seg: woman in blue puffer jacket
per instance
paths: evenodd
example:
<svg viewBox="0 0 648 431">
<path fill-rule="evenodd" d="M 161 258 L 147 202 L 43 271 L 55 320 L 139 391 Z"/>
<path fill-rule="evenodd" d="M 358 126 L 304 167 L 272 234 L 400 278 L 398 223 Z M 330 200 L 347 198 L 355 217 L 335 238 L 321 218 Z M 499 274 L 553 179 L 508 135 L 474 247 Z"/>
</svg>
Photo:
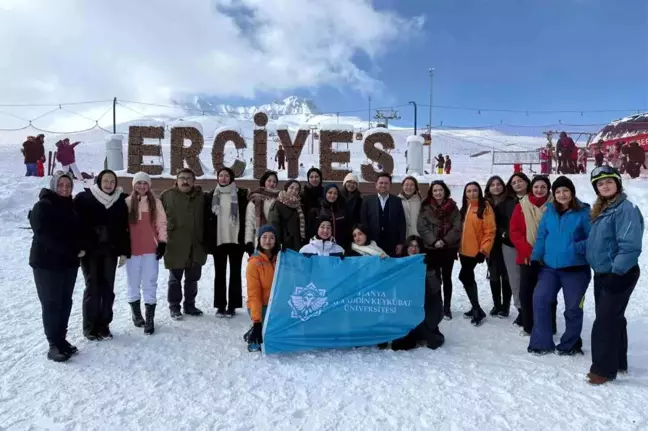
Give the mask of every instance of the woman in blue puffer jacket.
<svg viewBox="0 0 648 431">
<path fill-rule="evenodd" d="M 586 258 L 586 245 L 590 230 L 590 206 L 577 200 L 574 184 L 564 175 L 554 181 L 551 187 L 554 201 L 547 209 L 541 220 L 531 258 L 532 264 L 541 266 L 537 288 L 534 293 L 533 304 L 534 324 L 528 349 L 529 353 L 538 354 L 553 353 L 557 348 L 559 355 L 568 355 L 583 354 L 581 335 L 583 323 L 583 300 L 591 278 L 591 271 Z M 552 326 L 552 303 L 556 301 L 557 295 L 562 288 L 564 299 L 566 328 L 558 347 L 554 344 Z"/>
<path fill-rule="evenodd" d="M 618 372 L 625 373 L 628 367 L 627 356 L 627 322 L 624 315 L 630 297 L 638 281 L 640 274 L 638 260 L 642 250 L 642 239 L 644 228 L 644 219 L 638 207 L 628 200 L 622 188 L 621 176 L 616 169 L 606 166 L 602 166 L 592 171 L 591 182 L 598 197 L 591 212 L 592 226 L 587 245 L 587 259 L 595 273 L 594 278 L 594 292 L 596 308 L 596 317 L 592 332 L 592 364 L 588 378 L 590 384 L 599 385 L 615 379 Z"/>
</svg>

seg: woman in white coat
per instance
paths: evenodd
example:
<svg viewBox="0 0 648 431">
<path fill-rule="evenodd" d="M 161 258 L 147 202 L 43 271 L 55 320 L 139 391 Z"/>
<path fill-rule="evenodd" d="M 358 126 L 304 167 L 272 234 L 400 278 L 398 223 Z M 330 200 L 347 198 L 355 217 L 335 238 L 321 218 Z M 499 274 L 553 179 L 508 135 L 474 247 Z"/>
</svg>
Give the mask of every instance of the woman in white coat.
<svg viewBox="0 0 648 431">
<path fill-rule="evenodd" d="M 418 181 L 413 176 L 406 176 L 402 183 L 402 192 L 398 195 L 402 202 L 406 221 L 406 236 L 419 236 L 417 229 L 417 223 L 421 207 L 421 203 L 422 199 L 420 194 Z"/>
<path fill-rule="evenodd" d="M 245 251 L 251 257 L 255 251 L 255 244 L 256 234 L 260 226 L 268 224 L 268 220 L 270 209 L 277 198 L 279 193 L 278 187 L 278 176 L 276 172 L 267 170 L 259 180 L 260 187 L 256 189 L 251 190 L 248 196 L 248 204 L 245 217 Z"/>
<path fill-rule="evenodd" d="M 310 240 L 309 244 L 307 244 L 300 249 L 300 253 L 310 257 L 311 256 L 333 256 L 342 257 L 344 254 L 344 249 L 336 243 L 332 233 L 332 224 L 330 218 L 324 217 L 319 220 L 319 224 L 317 230 L 317 234 Z"/>
</svg>

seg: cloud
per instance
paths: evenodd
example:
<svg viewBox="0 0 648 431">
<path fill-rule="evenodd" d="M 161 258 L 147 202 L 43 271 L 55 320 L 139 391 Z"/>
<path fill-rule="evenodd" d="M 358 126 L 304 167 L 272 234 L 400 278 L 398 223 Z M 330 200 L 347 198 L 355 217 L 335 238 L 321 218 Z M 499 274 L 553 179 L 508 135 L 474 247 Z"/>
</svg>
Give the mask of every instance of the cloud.
<svg viewBox="0 0 648 431">
<path fill-rule="evenodd" d="M 282 92 L 325 85 L 349 87 L 362 92 L 378 91 L 380 84 L 351 60 L 360 53 L 376 60 L 398 41 L 404 41 L 423 27 L 423 17 L 405 18 L 394 12 L 375 10 L 369 0 L 166 0 L 144 1 L 122 0 L 98 1 L 72 0 L 1 0 L 0 5 L 0 92 L 4 103 L 35 103 L 109 99 L 115 96 L 130 100 L 163 101 L 178 93 L 207 93 L 223 97 L 253 97 L 259 92 Z"/>
</svg>

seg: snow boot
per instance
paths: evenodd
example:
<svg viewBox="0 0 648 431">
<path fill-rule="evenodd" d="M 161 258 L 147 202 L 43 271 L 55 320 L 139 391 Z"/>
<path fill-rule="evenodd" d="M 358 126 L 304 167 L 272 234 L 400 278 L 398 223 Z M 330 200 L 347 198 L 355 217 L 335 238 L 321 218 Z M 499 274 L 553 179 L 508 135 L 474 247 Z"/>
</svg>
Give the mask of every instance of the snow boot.
<svg viewBox="0 0 648 431">
<path fill-rule="evenodd" d="M 182 320 L 183 316 L 180 310 L 180 307 L 178 306 L 174 306 L 176 307 L 170 307 L 170 316 L 172 320 Z"/>
<path fill-rule="evenodd" d="M 490 286 L 494 305 L 489 314 L 492 316 L 497 316 L 499 313 L 502 306 L 501 291 L 501 287 L 500 280 L 494 280 L 490 279 Z"/>
<path fill-rule="evenodd" d="M 589 373 L 587 374 L 588 382 L 590 385 L 597 386 L 605 384 L 614 380 L 606 377 L 600 376 L 594 373 Z"/>
<path fill-rule="evenodd" d="M 108 326 L 105 326 L 98 331 L 98 334 L 99 340 L 111 340 L 113 339 L 113 335 L 110 330 Z"/>
<path fill-rule="evenodd" d="M 130 302 L 129 304 L 131 308 L 131 313 L 134 326 L 139 328 L 144 326 L 145 322 L 141 312 L 141 304 L 140 300 L 136 300 L 138 301 Z"/>
<path fill-rule="evenodd" d="M 483 324 L 486 317 L 486 313 L 480 308 L 476 308 L 474 312 L 472 317 L 471 322 L 472 325 L 477 327 L 482 325 Z"/>
<path fill-rule="evenodd" d="M 196 304 L 190 304 L 192 305 L 185 304 L 184 307 L 184 314 L 185 314 L 196 317 L 204 315 L 203 314 L 202 310 L 198 309 L 195 305 Z"/>
<path fill-rule="evenodd" d="M 544 350 L 528 347 L 527 349 L 528 353 L 530 353 L 537 356 L 543 356 L 549 354 L 554 353 L 553 350 Z"/>
<path fill-rule="evenodd" d="M 75 346 L 71 344 L 66 340 L 64 340 L 61 345 L 60 348 L 63 352 L 64 353 L 70 356 L 74 355 L 78 352 L 78 348 Z"/>
<path fill-rule="evenodd" d="M 220 318 L 225 318 L 226 316 L 226 310 L 223 308 L 218 308 L 216 312 L 215 317 Z"/>
<path fill-rule="evenodd" d="M 47 354 L 47 358 L 55 362 L 65 362 L 69 360 L 71 356 L 63 351 L 63 349 L 53 344 L 50 344 L 49 350 Z"/>
<path fill-rule="evenodd" d="M 463 317 L 466 319 L 472 319 L 474 313 L 474 309 L 471 307 L 472 308 L 468 311 L 463 313 Z"/>
<path fill-rule="evenodd" d="M 235 315 L 236 314 L 235 309 L 229 307 L 225 313 L 225 317 L 228 318 L 233 318 Z"/>
<path fill-rule="evenodd" d="M 149 335 L 154 334 L 154 320 L 155 314 L 156 304 L 145 304 L 145 314 L 146 318 L 144 328 L 144 334 Z"/>
<path fill-rule="evenodd" d="M 522 319 L 522 312 L 520 308 L 518 308 L 517 311 L 518 311 L 518 315 L 513 324 L 521 327 L 523 326 Z"/>
</svg>

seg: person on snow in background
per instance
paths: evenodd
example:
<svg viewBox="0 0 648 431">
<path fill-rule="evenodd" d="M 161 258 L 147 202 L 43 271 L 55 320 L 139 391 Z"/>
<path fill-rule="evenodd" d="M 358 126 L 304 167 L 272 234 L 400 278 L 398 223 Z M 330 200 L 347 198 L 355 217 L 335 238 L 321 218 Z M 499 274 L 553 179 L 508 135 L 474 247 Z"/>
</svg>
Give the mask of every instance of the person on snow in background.
<svg viewBox="0 0 648 431">
<path fill-rule="evenodd" d="M 74 288 L 78 272 L 80 258 L 85 254 L 82 250 L 82 237 L 78 227 L 82 221 L 75 209 L 72 198 L 73 180 L 70 174 L 61 171 L 54 174 L 51 179 L 49 189 L 42 189 L 39 195 L 39 200 L 30 211 L 28 216 L 33 235 L 29 259 L 29 264 L 32 268 L 38 296 L 42 309 L 42 318 L 45 335 L 49 344 L 48 359 L 58 362 L 66 361 L 79 350 L 69 343 L 66 338 Z"/>
<path fill-rule="evenodd" d="M 37 160 L 36 164 L 36 168 L 37 172 L 36 176 L 40 177 L 44 177 L 45 176 L 45 172 L 44 163 L 46 162 L 45 149 L 44 150 L 45 135 L 43 134 L 39 134 L 36 138 L 37 142 L 43 147 L 43 156 L 39 159 Z"/>
<path fill-rule="evenodd" d="M 494 244 L 487 261 L 488 265 L 490 286 L 494 305 L 489 314 L 502 318 L 509 317 L 512 294 L 511 279 L 519 284 L 519 276 L 515 262 L 516 252 L 510 240 L 509 229 L 510 219 L 518 200 L 512 196 L 512 190 L 506 187 L 502 178 L 498 176 L 493 176 L 487 182 L 485 189 L 485 197 L 495 212 L 496 232 Z M 514 273 L 509 276 L 509 268 Z"/>
<path fill-rule="evenodd" d="M 390 256 L 395 257 L 401 255 L 403 246 L 406 236 L 406 225 L 405 216 L 402 203 L 398 197 L 390 193 L 391 183 L 391 176 L 384 172 L 380 172 L 376 180 L 376 186 L 377 194 L 368 196 L 363 199 L 361 210 L 361 224 L 365 226 L 369 231 L 371 238 L 375 239 L 379 247 L 387 252 Z"/>
<path fill-rule="evenodd" d="M 559 164 L 558 169 L 558 173 L 567 174 L 575 173 L 576 164 L 576 160 L 573 153 L 577 151 L 576 146 L 572 138 L 568 136 L 566 132 L 560 132 L 560 137 L 557 143 L 556 148 Z"/>
<path fill-rule="evenodd" d="M 127 294 L 133 322 L 136 327 L 144 327 L 144 334 L 149 335 L 154 333 L 154 322 L 157 296 L 159 261 L 165 254 L 167 239 L 167 219 L 161 201 L 155 197 L 151 190 L 151 180 L 148 174 L 144 172 L 137 172 L 133 178 L 133 193 L 126 199 L 130 228 L 130 238 L 131 256 L 126 263 L 128 290 Z M 141 300 L 144 296 L 145 320 L 141 312 Z"/>
<path fill-rule="evenodd" d="M 224 167 L 217 171 L 218 183 L 213 192 L 205 194 L 205 206 L 210 209 L 205 220 L 205 243 L 208 253 L 213 255 L 215 276 L 214 281 L 214 306 L 217 310 L 216 317 L 234 317 L 236 309 L 242 308 L 242 286 L 241 275 L 243 255 L 245 250 L 245 217 L 247 206 L 247 198 L 248 190 L 236 186 L 234 173 L 230 168 Z M 226 277 L 229 260 L 229 290 Z"/>
<path fill-rule="evenodd" d="M 451 306 L 452 290 L 452 272 L 460 244 L 462 225 L 461 214 L 455 202 L 451 197 L 451 191 L 442 180 L 435 180 L 428 189 L 427 198 L 422 204 L 417 223 L 417 229 L 422 239 L 422 244 L 427 256 L 428 270 L 433 270 L 438 279 L 439 283 L 443 285 L 443 307 L 444 319 L 452 320 Z"/>
<path fill-rule="evenodd" d="M 547 147 L 544 147 L 540 149 L 539 156 L 540 161 L 541 173 L 546 175 L 550 173 L 549 169 L 549 165 L 550 153 L 549 144 L 547 144 Z"/>
<path fill-rule="evenodd" d="M 444 156 L 440 153 L 439 154 L 435 159 L 437 163 L 436 166 L 438 175 L 439 174 L 443 174 L 445 165 L 445 160 Z"/>
<path fill-rule="evenodd" d="M 406 176 L 402 182 L 402 189 L 398 196 L 401 200 L 405 216 L 406 224 L 406 236 L 419 236 L 417 228 L 417 224 L 421 206 L 422 198 L 420 194 L 418 181 L 413 176 Z"/>
<path fill-rule="evenodd" d="M 350 173 L 345 176 L 342 189 L 340 191 L 340 195 L 344 200 L 348 226 L 352 227 L 360 223 L 361 216 L 362 196 L 359 190 L 359 179 L 355 174 Z"/>
<path fill-rule="evenodd" d="M 311 239 L 309 243 L 302 247 L 299 252 L 309 257 L 314 256 L 327 256 L 344 257 L 344 249 L 335 242 L 335 239 L 332 234 L 332 223 L 330 219 L 326 217 L 324 217 L 318 220 L 317 234 Z"/>
<path fill-rule="evenodd" d="M 77 195 L 73 200 L 81 218 L 82 235 L 87 243 L 84 248 L 86 254 L 80 259 L 86 286 L 83 297 L 83 335 L 90 340 L 104 340 L 113 339 L 109 326 L 113 319 L 114 287 L 117 267 L 125 264 L 127 258 L 131 257 L 128 208 L 126 202 L 126 195 L 118 184 L 116 174 L 110 170 L 103 170 L 96 178 L 95 184 Z"/>
<path fill-rule="evenodd" d="M 511 237 L 510 226 L 511 219 L 516 206 L 522 198 L 531 192 L 531 180 L 523 173 L 516 173 L 511 176 L 506 185 L 506 189 L 509 190 L 509 196 L 514 199 L 513 209 L 510 214 L 507 213 L 508 221 L 504 223 L 504 219 L 500 216 L 501 221 L 497 222 L 497 213 L 496 216 L 496 221 L 499 231 L 506 230 L 507 240 L 503 241 L 503 247 L 504 259 L 511 288 L 514 305 L 518 312 L 518 315 L 513 323 L 518 326 L 523 327 L 520 294 L 520 283 L 521 279 L 520 268 L 517 262 L 517 251 Z M 499 226 L 505 223 L 507 226 Z"/>
<path fill-rule="evenodd" d="M 553 353 L 557 348 L 559 355 L 570 355 L 583 354 L 581 334 L 583 323 L 583 306 L 585 294 L 591 278 L 591 271 L 585 256 L 587 239 L 590 231 L 590 206 L 577 199 L 574 184 L 569 178 L 562 176 L 556 179 L 551 186 L 554 202 L 548 205 L 539 225 L 536 240 L 530 260 L 540 267 L 538 282 L 533 299 L 533 309 L 534 323 L 528 350 L 532 354 L 540 354 Z M 552 325 L 553 305 L 562 287 L 565 306 L 564 313 L 566 328 L 557 347 L 554 343 Z"/>
<path fill-rule="evenodd" d="M 57 149 L 56 152 L 56 159 L 62 166 L 63 171 L 72 172 L 78 181 L 85 179 L 76 164 L 75 155 L 75 147 L 81 143 L 77 142 L 71 144 L 68 138 L 63 139 L 65 140 L 58 141 L 55 145 Z"/>
<path fill-rule="evenodd" d="M 345 207 L 345 203 L 339 194 L 339 190 L 335 184 L 327 184 L 324 188 L 324 196 L 318 208 L 311 208 L 307 218 L 307 235 L 311 237 L 315 235 L 319 220 L 325 217 L 331 220 L 333 231 L 333 236 L 337 244 L 347 250 L 351 241 Z"/>
<path fill-rule="evenodd" d="M 247 301 L 248 312 L 252 321 L 252 328 L 244 335 L 244 339 L 248 344 L 248 351 L 259 351 L 263 342 L 262 333 L 263 323 L 270 296 L 276 265 L 276 259 L 280 249 L 276 230 L 270 225 L 262 225 L 257 232 L 257 242 L 256 251 L 248 261 L 246 269 Z"/>
<path fill-rule="evenodd" d="M 278 196 L 279 192 L 277 188 L 278 184 L 278 174 L 274 171 L 266 171 L 259 180 L 259 188 L 251 190 L 248 197 L 248 203 L 245 215 L 245 250 L 249 257 L 255 253 L 255 247 L 254 243 L 257 236 L 256 233 L 259 227 L 268 224 L 268 219 L 271 208 Z"/>
<path fill-rule="evenodd" d="M 38 161 L 42 162 L 45 158 L 45 149 L 42 141 L 35 137 L 29 136 L 25 142 L 22 145 L 21 151 L 24 157 L 24 163 L 26 167 L 26 176 L 39 176 L 37 167 Z"/>
<path fill-rule="evenodd" d="M 514 163 L 513 166 L 513 172 L 514 174 L 518 173 L 522 173 L 523 171 L 523 167 L 521 163 Z"/>
<path fill-rule="evenodd" d="M 306 218 L 302 208 L 299 196 L 301 186 L 297 180 L 288 180 L 284 186 L 284 190 L 280 192 L 274 204 L 272 206 L 268 218 L 269 223 L 274 227 L 277 233 L 277 238 L 282 250 L 286 250 L 290 249 L 298 252 L 306 241 Z"/>
<path fill-rule="evenodd" d="M 521 335 L 530 336 L 533 326 L 533 302 L 534 292 L 538 281 L 539 265 L 531 263 L 531 256 L 536 239 L 538 227 L 541 219 L 552 200 L 549 192 L 551 185 L 549 177 L 540 175 L 534 177 L 530 185 L 531 192 L 519 200 L 519 204 L 515 208 L 510 222 L 509 231 L 511 240 L 517 252 L 516 262 L 519 266 L 520 280 L 520 289 L 519 289 L 521 325 L 523 329 Z M 553 328 L 555 333 L 556 326 L 555 319 L 557 302 L 553 304 Z"/>
<path fill-rule="evenodd" d="M 628 369 L 627 350 L 628 346 L 627 325 L 625 311 L 640 276 L 638 260 L 642 250 L 642 239 L 644 231 L 644 218 L 638 207 L 628 199 L 623 190 L 621 176 L 617 170 L 606 166 L 594 170 L 591 175 L 591 182 L 597 195 L 591 214 L 592 224 L 586 247 L 586 257 L 594 272 L 594 294 L 596 315 L 592 330 L 592 364 L 587 377 L 590 384 L 599 385 L 615 379 L 618 373 L 626 373 Z"/>
<path fill-rule="evenodd" d="M 639 177 L 641 173 L 641 167 L 644 166 L 645 168 L 645 154 L 644 149 L 640 146 L 638 142 L 634 141 L 630 143 L 624 149 L 627 156 L 626 168 L 626 172 L 634 179 Z"/>
<path fill-rule="evenodd" d="M 444 170 L 445 174 L 450 174 L 451 172 L 451 165 L 452 163 L 449 155 L 446 155 L 445 158 L 445 165 Z"/>
<path fill-rule="evenodd" d="M 595 156 L 594 154 L 595 164 L 595 168 L 597 167 L 601 167 L 604 163 L 604 141 L 600 140 L 594 148 Z"/>
<path fill-rule="evenodd" d="M 587 163 L 588 155 L 587 150 L 583 148 L 578 151 L 577 168 L 577 172 L 583 174 L 587 172 Z"/>
<path fill-rule="evenodd" d="M 459 254 L 461 269 L 459 276 L 471 304 L 471 309 L 463 314 L 465 318 L 470 318 L 473 325 L 478 326 L 482 324 L 486 314 L 479 305 L 478 288 L 474 272 L 476 265 L 483 263 L 490 253 L 493 246 L 496 232 L 495 217 L 493 209 L 483 196 L 481 188 L 477 182 L 470 182 L 465 186 L 463 195 L 461 212 L 463 225 Z"/>
<path fill-rule="evenodd" d="M 278 164 L 277 170 L 285 170 L 285 150 L 284 150 L 282 145 L 280 144 L 279 143 L 278 150 L 275 156 L 275 160 Z"/>
<path fill-rule="evenodd" d="M 391 345 L 393 350 L 410 350 L 415 348 L 421 343 L 434 350 L 442 346 L 446 339 L 439 329 L 439 325 L 443 318 L 443 302 L 441 296 L 441 286 L 437 275 L 432 267 L 427 264 L 428 259 L 426 255 L 426 263 L 427 268 L 425 282 L 425 293 L 424 306 L 425 316 L 423 321 L 414 329 L 408 333 L 405 337 L 392 341 Z M 408 237 L 404 246 L 406 256 L 412 256 L 423 253 L 422 248 L 423 243 L 420 237 L 413 235 Z"/>
<path fill-rule="evenodd" d="M 301 191 L 301 203 L 303 212 L 307 217 L 312 208 L 319 208 L 324 195 L 324 190 L 322 184 L 322 173 L 318 168 L 312 167 L 307 171 L 307 183 Z"/>
<path fill-rule="evenodd" d="M 166 251 L 164 257 L 165 268 L 169 270 L 168 283 L 168 300 L 170 315 L 173 320 L 182 320 L 181 306 L 183 299 L 182 279 L 184 275 L 184 297 L 183 312 L 191 316 L 201 316 L 203 312 L 195 304 L 202 267 L 206 263 L 207 255 L 205 244 L 205 222 L 211 209 L 205 203 L 205 197 L 200 186 L 195 186 L 195 174 L 189 167 L 178 170 L 176 181 L 173 188 L 165 190 L 160 196 L 167 218 L 167 231 L 168 239 Z"/>
<path fill-rule="evenodd" d="M 353 227 L 352 233 L 353 239 L 350 250 L 345 255 L 350 257 L 373 256 L 378 256 L 382 258 L 390 257 L 378 246 L 375 241 L 371 240 L 369 236 L 368 231 L 362 224 L 358 224 Z"/>
</svg>

